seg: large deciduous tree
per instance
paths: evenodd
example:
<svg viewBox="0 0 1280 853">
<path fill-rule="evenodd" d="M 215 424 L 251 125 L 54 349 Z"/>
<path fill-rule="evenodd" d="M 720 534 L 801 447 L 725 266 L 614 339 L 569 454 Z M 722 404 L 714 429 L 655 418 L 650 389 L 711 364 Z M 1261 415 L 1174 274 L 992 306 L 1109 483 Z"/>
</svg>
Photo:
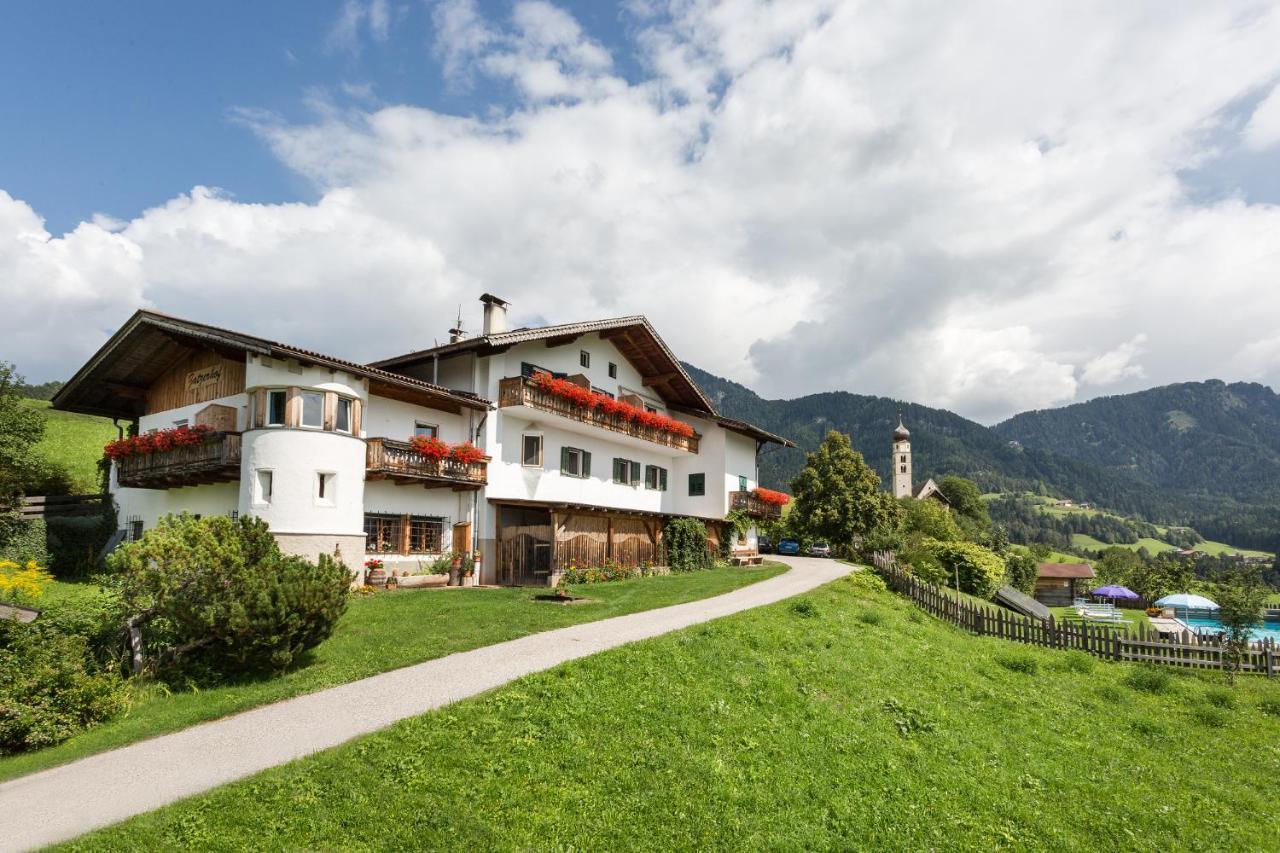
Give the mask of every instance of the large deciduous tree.
<svg viewBox="0 0 1280 853">
<path fill-rule="evenodd" d="M 991 525 L 991 518 L 987 507 L 981 496 L 981 491 L 975 483 L 965 478 L 954 475 L 949 475 L 942 478 L 937 485 L 956 516 L 958 522 L 965 531 L 967 538 L 976 541 L 980 541 Z"/>
<path fill-rule="evenodd" d="M 805 468 L 792 483 L 794 503 L 789 520 L 797 530 L 814 538 L 827 540 L 840 549 L 852 549 L 859 540 L 878 529 L 896 528 L 903 510 L 892 497 L 880 490 L 881 480 L 874 470 L 867 465 L 860 453 L 852 448 L 849 437 L 832 429 L 815 451 L 807 455 Z"/>
</svg>

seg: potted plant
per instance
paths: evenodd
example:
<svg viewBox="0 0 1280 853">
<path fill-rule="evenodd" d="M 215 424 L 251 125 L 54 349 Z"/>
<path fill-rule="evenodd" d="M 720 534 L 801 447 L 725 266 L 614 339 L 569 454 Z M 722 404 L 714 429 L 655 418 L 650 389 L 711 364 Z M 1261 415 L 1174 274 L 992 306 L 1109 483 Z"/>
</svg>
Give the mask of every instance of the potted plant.
<svg viewBox="0 0 1280 853">
<path fill-rule="evenodd" d="M 452 560 L 449 570 L 449 575 L 448 586 L 457 586 L 461 584 L 462 572 L 462 564 L 463 560 L 461 555 L 455 555 Z"/>
<path fill-rule="evenodd" d="M 365 581 L 367 585 L 374 586 L 380 586 L 386 583 L 386 573 L 384 569 L 384 564 L 381 559 L 371 558 L 365 562 Z"/>
<path fill-rule="evenodd" d="M 393 573 L 388 576 L 386 580 L 386 588 L 389 590 L 398 589 L 399 582 L 397 576 Z"/>
</svg>

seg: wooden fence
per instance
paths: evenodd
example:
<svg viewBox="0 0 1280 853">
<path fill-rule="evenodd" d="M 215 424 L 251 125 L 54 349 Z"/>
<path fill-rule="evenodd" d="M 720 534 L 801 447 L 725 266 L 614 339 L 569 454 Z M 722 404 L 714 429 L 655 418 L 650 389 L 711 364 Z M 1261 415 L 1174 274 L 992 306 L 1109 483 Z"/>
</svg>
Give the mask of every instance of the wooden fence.
<svg viewBox="0 0 1280 853">
<path fill-rule="evenodd" d="M 39 518 L 94 515 L 102 511 L 106 498 L 101 494 L 81 495 L 33 496 L 23 497 L 19 515 L 25 520 Z"/>
<path fill-rule="evenodd" d="M 998 607 L 975 604 L 937 586 L 922 581 L 897 566 L 891 553 L 877 551 L 872 561 L 891 589 L 908 597 L 918 606 L 935 617 L 948 621 L 972 633 L 1056 649 L 1076 649 L 1107 660 L 1138 662 L 1215 670 L 1223 669 L 1224 649 L 1218 639 L 1188 632 L 1176 639 L 1166 639 L 1142 625 L 1135 634 L 1113 626 L 1085 623 L 1067 623 L 1050 618 L 1041 620 L 1016 614 Z M 1269 639 L 1251 644 L 1242 661 L 1241 671 L 1274 677 L 1280 670 L 1280 651 L 1274 641 Z"/>
</svg>

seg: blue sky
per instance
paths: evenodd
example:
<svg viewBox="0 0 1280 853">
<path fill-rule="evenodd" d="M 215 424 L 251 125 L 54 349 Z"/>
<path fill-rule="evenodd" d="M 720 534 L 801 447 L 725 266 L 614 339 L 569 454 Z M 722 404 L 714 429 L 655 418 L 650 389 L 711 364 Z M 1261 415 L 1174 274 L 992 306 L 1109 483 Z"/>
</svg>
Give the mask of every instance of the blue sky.
<svg viewBox="0 0 1280 853">
<path fill-rule="evenodd" d="M 154 0 L 113 4 L 50 1 L 7 4 L 0 33 L 0 107 L 5 129 L 0 134 L 0 188 L 33 204 L 56 234 L 99 212 L 123 220 L 198 184 L 223 188 L 241 201 L 273 202 L 316 199 L 316 189 L 282 163 L 236 116 L 239 109 L 262 109 L 296 121 L 309 116 L 308 100 L 320 94 L 359 101 L 343 87 L 370 87 L 377 102 L 415 104 L 462 116 L 508 102 L 507 86 L 480 84 L 465 88 L 447 85 L 431 49 L 431 7 L 416 0 L 391 6 L 394 23 L 382 41 L 361 33 L 356 49 L 334 42 L 333 32 L 344 11 L 343 2 L 264 2 L 177 3 Z M 623 13 L 604 3 L 563 3 L 600 42 L 617 47 L 626 40 Z M 499 18 L 510 13 L 510 1 L 479 3 L 483 13 Z"/>
<path fill-rule="evenodd" d="M 520 323 L 645 313 L 686 360 L 778 398 L 837 388 L 947 407 L 978 420 L 1171 382 L 1210 378 L 1280 382 L 1280 5 L 1260 0 L 1171 5 L 1162 0 L 1020 4 L 926 0 L 860 5 L 837 0 L 627 0 L 623 3 L 539 0 L 346 0 L 302 3 L 8 3 L 0 17 L 0 354 L 36 382 L 69 376 L 130 314 L 145 306 L 361 360 L 384 357 L 441 339 L 459 307 L 474 328 L 482 291 L 508 298 Z"/>
</svg>

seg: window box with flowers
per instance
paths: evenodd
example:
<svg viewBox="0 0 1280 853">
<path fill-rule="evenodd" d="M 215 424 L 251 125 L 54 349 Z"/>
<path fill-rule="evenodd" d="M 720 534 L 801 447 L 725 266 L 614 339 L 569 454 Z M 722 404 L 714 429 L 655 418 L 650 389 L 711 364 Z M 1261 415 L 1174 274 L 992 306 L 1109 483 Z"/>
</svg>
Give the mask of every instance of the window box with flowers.
<svg viewBox="0 0 1280 853">
<path fill-rule="evenodd" d="M 501 380 L 499 391 L 499 407 L 522 405 L 592 424 L 602 428 L 694 453 L 698 452 L 699 436 L 691 425 L 659 412 L 652 411 L 592 390 L 565 379 L 558 379 L 545 372 L 537 372 L 531 377 L 512 377 Z"/>
<path fill-rule="evenodd" d="M 451 444 L 435 436 L 417 435 L 404 442 L 381 437 L 366 440 L 366 475 L 369 480 L 388 479 L 402 482 L 415 481 L 432 484 L 479 487 L 487 482 L 487 456 L 470 442 Z"/>
<path fill-rule="evenodd" d="M 121 487 L 160 489 L 208 483 L 239 480 L 241 445 L 239 433 L 216 431 L 204 425 L 176 427 L 113 440 L 104 447 L 104 456 L 115 464 L 117 481 Z"/>
</svg>

